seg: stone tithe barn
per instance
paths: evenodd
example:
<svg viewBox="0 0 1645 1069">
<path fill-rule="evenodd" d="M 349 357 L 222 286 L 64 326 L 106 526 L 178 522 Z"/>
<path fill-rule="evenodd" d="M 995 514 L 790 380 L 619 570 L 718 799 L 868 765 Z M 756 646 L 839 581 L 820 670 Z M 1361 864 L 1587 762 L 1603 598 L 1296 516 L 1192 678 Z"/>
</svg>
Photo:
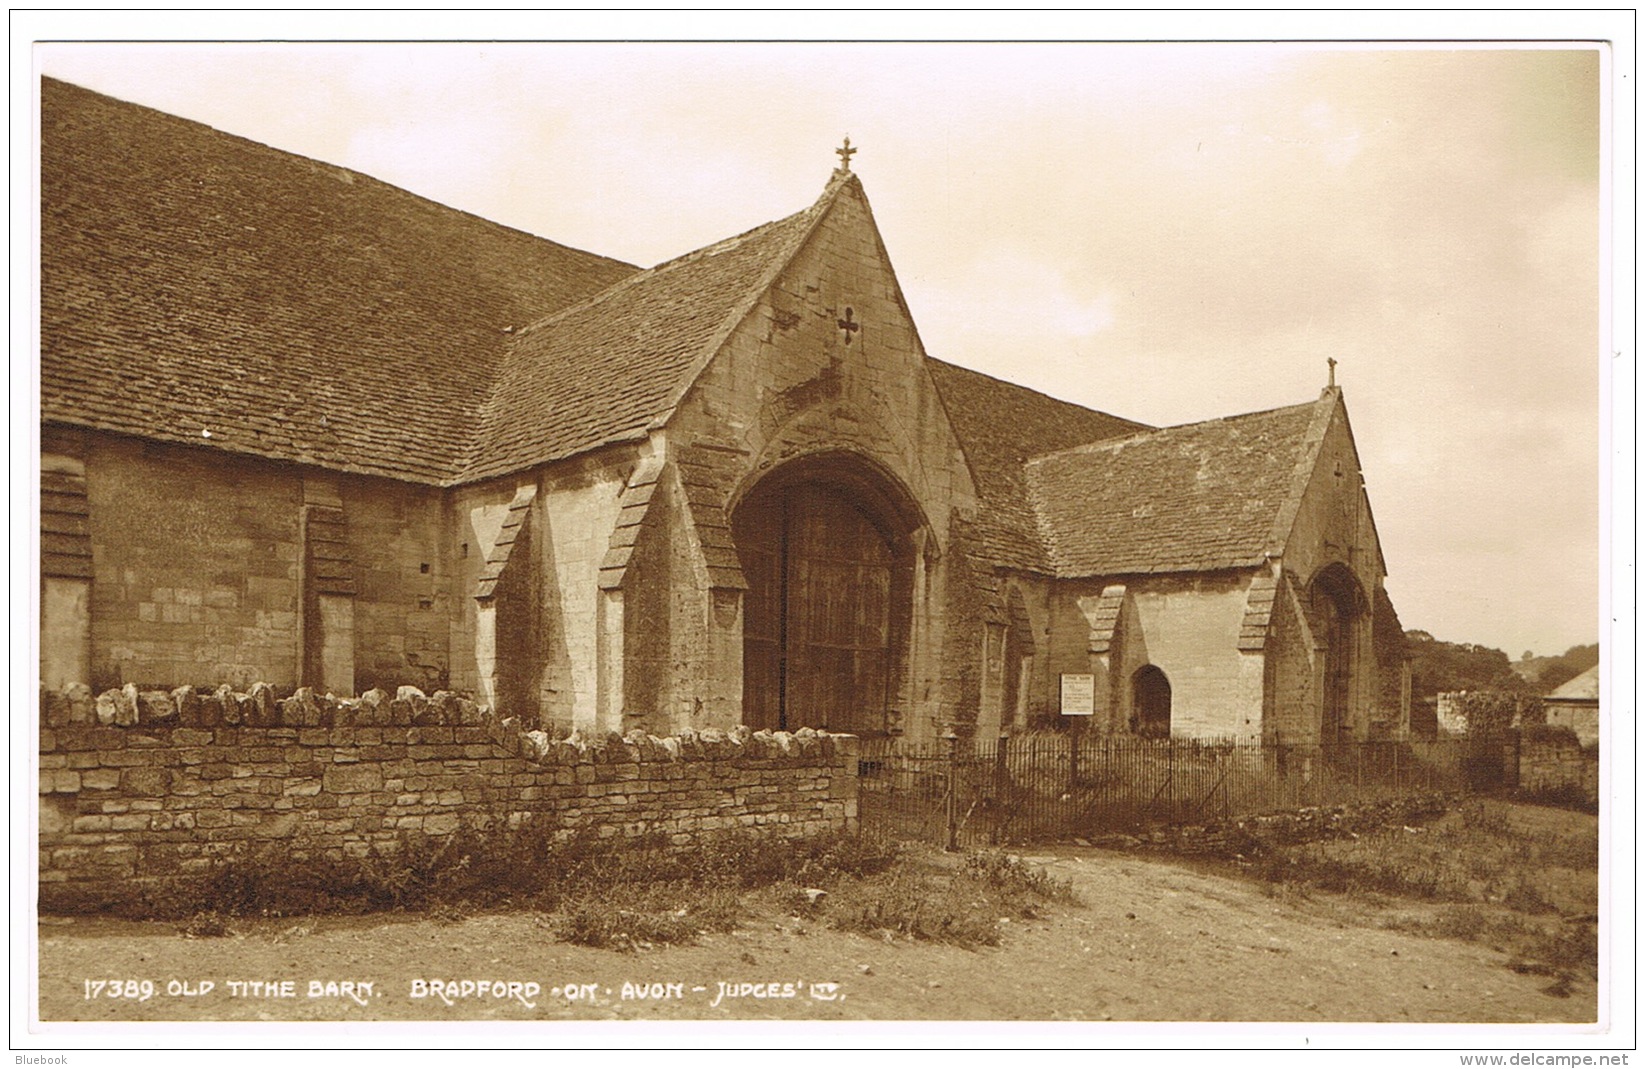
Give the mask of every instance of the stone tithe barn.
<svg viewBox="0 0 1645 1069">
<path fill-rule="evenodd" d="M 861 185 L 846 163 L 805 210 L 645 270 L 488 222 L 339 168 L 48 79 L 43 86 L 41 186 L 42 684 L 308 686 L 342 695 L 406 684 L 471 692 L 494 708 L 553 729 L 815 728 L 918 739 L 989 734 L 1058 721 L 1065 682 L 1091 691 L 1091 730 L 1302 743 L 1402 736 L 1409 727 L 1405 653 L 1341 390 L 1289 407 L 1161 430 L 1070 404 L 927 356 Z"/>
</svg>

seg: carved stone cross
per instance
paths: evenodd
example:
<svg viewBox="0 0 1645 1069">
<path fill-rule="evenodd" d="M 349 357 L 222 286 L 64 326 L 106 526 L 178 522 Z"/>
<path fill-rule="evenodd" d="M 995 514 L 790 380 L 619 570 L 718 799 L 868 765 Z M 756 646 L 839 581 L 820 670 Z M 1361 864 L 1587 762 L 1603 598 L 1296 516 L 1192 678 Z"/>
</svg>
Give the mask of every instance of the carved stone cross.
<svg viewBox="0 0 1645 1069">
<path fill-rule="evenodd" d="M 841 157 L 841 169 L 845 171 L 850 171 L 850 159 L 858 150 L 851 147 L 849 136 L 845 136 L 843 146 L 833 151 Z"/>
<path fill-rule="evenodd" d="M 848 348 L 851 343 L 852 335 L 861 329 L 861 323 L 853 320 L 853 309 L 848 306 L 845 311 L 845 317 L 837 321 L 838 328 L 843 332 L 844 342 Z"/>
</svg>

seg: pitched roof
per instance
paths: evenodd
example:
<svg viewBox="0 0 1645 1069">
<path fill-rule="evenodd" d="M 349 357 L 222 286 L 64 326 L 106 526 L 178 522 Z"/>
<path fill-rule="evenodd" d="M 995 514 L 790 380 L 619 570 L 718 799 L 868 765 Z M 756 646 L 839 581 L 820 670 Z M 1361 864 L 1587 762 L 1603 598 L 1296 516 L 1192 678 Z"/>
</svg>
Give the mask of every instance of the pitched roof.
<svg viewBox="0 0 1645 1069">
<path fill-rule="evenodd" d="M 1548 694 L 1546 698 L 1550 700 L 1579 701 L 1598 701 L 1600 694 L 1599 666 L 1596 664 L 1563 684 Z"/>
<path fill-rule="evenodd" d="M 607 443 L 638 438 L 662 424 L 706 361 L 803 244 L 841 190 L 856 186 L 856 176 L 839 172 L 811 208 L 640 272 L 582 303 L 532 324 L 514 340 L 461 478 L 474 480 L 561 458 Z"/>
<path fill-rule="evenodd" d="M 355 172 L 299 157 L 182 119 L 46 78 L 42 84 L 41 235 L 42 419 L 413 481 L 444 482 L 456 474 L 509 339 L 503 330 L 570 306 L 635 272 L 631 265 L 572 249 L 448 208 Z"/>
<path fill-rule="evenodd" d="M 1024 465 L 1033 456 L 1142 430 L 1147 426 L 1067 402 L 929 357 L 927 365 L 971 469 L 979 497 L 979 511 L 973 531 L 980 554 L 998 566 L 1044 572 L 1050 565 L 1029 496 Z"/>
<path fill-rule="evenodd" d="M 1282 512 L 1307 482 L 1296 477 L 1317 447 L 1317 436 L 1308 433 L 1316 417 L 1328 417 L 1336 402 L 1335 391 L 1327 391 L 1318 402 L 1149 431 L 1035 458 L 1026 465 L 1027 483 L 1056 574 L 1067 577 L 1187 572 L 1251 566 L 1263 562 Z"/>
</svg>

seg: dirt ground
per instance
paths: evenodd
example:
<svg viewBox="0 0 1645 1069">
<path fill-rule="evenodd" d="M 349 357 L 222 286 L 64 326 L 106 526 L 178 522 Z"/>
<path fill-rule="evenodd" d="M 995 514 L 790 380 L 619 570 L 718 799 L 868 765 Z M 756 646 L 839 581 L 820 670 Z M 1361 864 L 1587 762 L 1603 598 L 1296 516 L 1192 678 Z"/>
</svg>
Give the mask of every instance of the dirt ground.
<svg viewBox="0 0 1645 1069">
<path fill-rule="evenodd" d="M 914 942 L 889 943 L 782 916 L 767 916 L 732 933 L 704 937 L 699 944 L 623 954 L 559 943 L 536 914 L 486 915 L 445 924 L 425 917 L 326 918 L 248 922 L 226 938 L 185 938 L 176 924 L 44 917 L 39 926 L 39 1016 L 42 1021 L 703 1020 L 775 1018 L 804 1020 L 1594 1022 L 1597 988 L 1582 980 L 1564 998 L 1548 992 L 1549 978 L 1510 972 L 1506 955 L 1486 946 L 1407 934 L 1385 927 L 1426 907 L 1404 902 L 1391 906 L 1331 895 L 1274 895 L 1257 884 L 1158 858 L 1061 847 L 1027 859 L 1073 881 L 1084 906 L 1055 908 L 1045 920 L 1009 923 L 1001 946 L 974 950 Z"/>
</svg>

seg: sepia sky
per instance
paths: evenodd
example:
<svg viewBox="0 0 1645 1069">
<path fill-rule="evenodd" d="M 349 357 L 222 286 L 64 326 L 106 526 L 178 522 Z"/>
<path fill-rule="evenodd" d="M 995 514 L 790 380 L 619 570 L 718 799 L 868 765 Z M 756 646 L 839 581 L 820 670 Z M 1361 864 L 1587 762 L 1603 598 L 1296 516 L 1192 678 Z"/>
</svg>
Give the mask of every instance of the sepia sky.
<svg viewBox="0 0 1645 1069">
<path fill-rule="evenodd" d="M 1309 401 L 1326 382 L 1326 357 L 1337 360 L 1389 569 L 1388 587 L 1406 627 L 1520 652 L 1552 653 L 1599 638 L 1601 52 L 1592 49 L 1354 49 L 1264 45 L 676 44 L 636 45 L 36 45 L 41 72 L 380 178 L 435 200 L 561 242 L 646 266 L 808 206 L 822 191 L 845 133 L 925 346 L 932 355 L 1118 415 L 1162 425 Z"/>
</svg>

